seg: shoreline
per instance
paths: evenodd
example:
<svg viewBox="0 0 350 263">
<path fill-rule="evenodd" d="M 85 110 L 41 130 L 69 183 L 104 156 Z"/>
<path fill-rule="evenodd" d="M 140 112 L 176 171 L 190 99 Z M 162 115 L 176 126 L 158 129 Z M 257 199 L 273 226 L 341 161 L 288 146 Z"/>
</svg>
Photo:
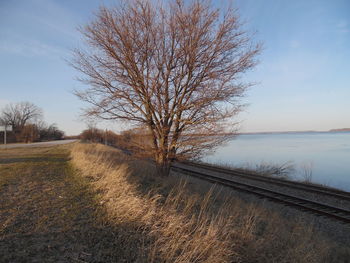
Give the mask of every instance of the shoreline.
<svg viewBox="0 0 350 263">
<path fill-rule="evenodd" d="M 339 134 L 350 133 L 350 130 L 343 131 L 337 130 L 331 130 L 329 131 L 278 131 L 260 132 L 247 132 L 237 133 L 237 135 L 272 135 L 277 134 L 275 135 L 286 134 Z"/>
</svg>

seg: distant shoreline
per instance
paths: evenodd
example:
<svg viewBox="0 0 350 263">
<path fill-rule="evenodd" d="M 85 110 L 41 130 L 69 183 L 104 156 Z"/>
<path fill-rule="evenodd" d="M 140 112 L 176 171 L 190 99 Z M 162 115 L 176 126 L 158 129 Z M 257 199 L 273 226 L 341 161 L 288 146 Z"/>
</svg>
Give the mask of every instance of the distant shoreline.
<svg viewBox="0 0 350 263">
<path fill-rule="evenodd" d="M 344 128 L 342 129 L 333 129 L 326 131 L 316 131 L 312 130 L 304 131 L 278 131 L 260 132 L 245 132 L 239 133 L 236 135 L 248 135 L 269 134 L 296 134 L 315 133 L 350 133 L 350 128 Z"/>
</svg>

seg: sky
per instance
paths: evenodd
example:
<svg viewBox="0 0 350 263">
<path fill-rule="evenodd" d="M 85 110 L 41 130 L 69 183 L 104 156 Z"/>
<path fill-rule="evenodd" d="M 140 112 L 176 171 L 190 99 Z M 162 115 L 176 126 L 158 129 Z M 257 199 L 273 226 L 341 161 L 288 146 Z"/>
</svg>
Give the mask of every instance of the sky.
<svg viewBox="0 0 350 263">
<path fill-rule="evenodd" d="M 336 128 L 350 127 L 350 1 L 346 0 L 237 0 L 232 3 L 237 9 L 245 28 L 255 41 L 263 44 L 263 50 L 259 58 L 260 63 L 250 72 L 243 76 L 245 81 L 257 84 L 250 88 L 242 102 L 247 105 L 238 117 L 242 132 L 325 130 Z M 84 45 L 77 28 L 93 20 L 93 14 L 101 4 L 110 5 L 114 0 L 0 0 L 0 109 L 10 102 L 30 101 L 43 109 L 46 122 L 55 123 L 69 135 L 77 134 L 87 127 L 81 116 L 81 109 L 87 106 L 72 93 L 76 89 L 83 89 L 84 85 L 76 80 L 78 73 L 68 65 L 67 60 L 71 59 L 71 50 Z M 123 130 L 124 125 L 117 123 L 98 123 L 99 128 L 108 128 L 116 131 Z M 220 6 L 224 1 L 214 1 L 216 6 Z"/>
</svg>

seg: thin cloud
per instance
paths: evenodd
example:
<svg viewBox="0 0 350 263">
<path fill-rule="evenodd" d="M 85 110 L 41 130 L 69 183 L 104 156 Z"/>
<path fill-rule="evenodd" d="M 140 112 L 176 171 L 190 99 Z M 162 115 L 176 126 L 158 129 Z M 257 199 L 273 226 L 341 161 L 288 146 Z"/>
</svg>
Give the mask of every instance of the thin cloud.
<svg viewBox="0 0 350 263">
<path fill-rule="evenodd" d="M 33 5 L 39 8 L 35 10 L 40 10 L 40 12 L 35 12 L 31 13 L 31 18 L 36 21 L 45 26 L 50 28 L 59 33 L 64 34 L 72 38 L 77 38 L 77 33 L 76 29 L 74 25 L 78 25 L 81 21 L 79 14 L 71 12 L 69 9 L 65 8 L 61 5 L 54 1 L 50 0 L 33 0 Z"/>
<path fill-rule="evenodd" d="M 0 40 L 0 54 L 7 54 L 28 57 L 62 58 L 67 56 L 68 48 L 74 45 L 78 39 L 78 35 L 74 26 L 78 24 L 79 15 L 60 5 L 60 2 L 56 2 L 52 0 L 29 0 L 16 5 L 12 4 L 7 7 L 7 14 L 6 19 L 0 26 L 0 30 L 2 37 Z M 25 24 L 26 30 L 23 29 Z"/>
<path fill-rule="evenodd" d="M 27 40 L 23 41 L 12 41 L 0 42 L 0 53 L 7 55 L 17 55 L 27 57 L 38 57 L 57 58 L 65 56 L 67 53 L 66 51 L 60 48 L 35 40 Z"/>
</svg>

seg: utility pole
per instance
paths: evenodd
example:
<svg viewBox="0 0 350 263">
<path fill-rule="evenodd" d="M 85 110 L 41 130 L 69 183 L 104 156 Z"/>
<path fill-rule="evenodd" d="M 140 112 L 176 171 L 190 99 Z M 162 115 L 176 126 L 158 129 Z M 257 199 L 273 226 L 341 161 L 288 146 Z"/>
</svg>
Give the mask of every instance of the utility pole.
<svg viewBox="0 0 350 263">
<path fill-rule="evenodd" d="M 105 145 L 107 145 L 107 129 L 105 129 Z"/>
</svg>

